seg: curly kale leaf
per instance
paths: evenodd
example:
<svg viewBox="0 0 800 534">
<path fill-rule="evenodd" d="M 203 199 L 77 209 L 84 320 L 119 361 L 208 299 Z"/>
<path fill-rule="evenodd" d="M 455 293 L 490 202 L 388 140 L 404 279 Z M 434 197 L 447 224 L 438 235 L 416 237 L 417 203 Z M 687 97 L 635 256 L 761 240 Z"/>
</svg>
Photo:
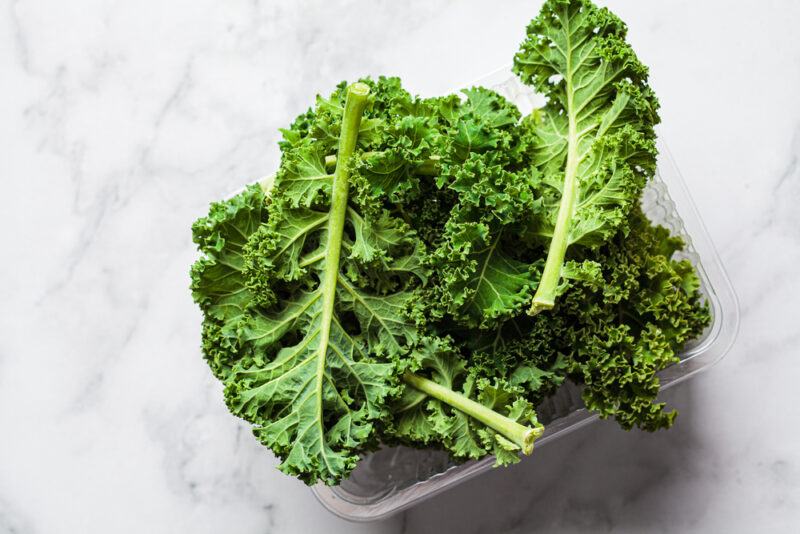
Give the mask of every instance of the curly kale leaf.
<svg viewBox="0 0 800 534">
<path fill-rule="evenodd" d="M 647 179 L 655 173 L 656 155 L 654 126 L 659 122 L 657 101 L 648 84 L 648 72 L 625 40 L 627 30 L 624 23 L 606 9 L 600 9 L 587 0 L 548 0 L 537 18 L 529 24 L 527 36 L 514 60 L 514 72 L 548 98 L 547 104 L 538 112 L 542 121 L 535 134 L 534 163 L 541 172 L 545 210 L 540 213 L 538 233 L 550 240 L 547 262 L 530 313 L 552 308 L 557 295 L 566 251 L 573 245 L 596 247 L 614 235 L 626 222 L 628 213 L 639 197 Z"/>
<path fill-rule="evenodd" d="M 243 252 L 248 236 L 259 227 L 266 215 L 265 196 L 258 185 L 251 185 L 242 193 L 227 201 L 212 204 L 209 215 L 196 221 L 192 228 L 194 241 L 204 256 L 193 265 L 191 273 L 191 287 L 194 298 L 208 316 L 223 321 L 234 322 L 243 315 L 253 297 L 252 292 L 241 283 L 245 260 Z"/>
<path fill-rule="evenodd" d="M 465 223 L 447 232 L 447 242 L 431 256 L 441 267 L 439 292 L 440 304 L 447 307 L 447 312 L 465 325 L 486 328 L 501 317 L 514 315 L 528 301 L 529 291 L 533 284 L 534 276 L 532 265 L 514 258 L 512 240 L 504 238 L 502 231 L 493 236 L 487 226 L 476 223 Z"/>
<path fill-rule="evenodd" d="M 537 406 L 547 396 L 554 393 L 564 381 L 568 373 L 570 361 L 567 357 L 569 346 L 564 340 L 574 335 L 567 323 L 561 320 L 535 320 L 523 315 L 508 320 L 498 325 L 494 330 L 483 332 L 479 335 L 461 334 L 468 336 L 465 343 L 471 355 L 470 362 L 479 376 L 502 378 L 513 386 L 523 388 L 525 399 Z"/>
<path fill-rule="evenodd" d="M 228 201 L 212 203 L 208 216 L 197 220 L 192 227 L 194 241 L 203 255 L 191 268 L 191 289 L 194 298 L 205 314 L 202 333 L 203 353 L 216 377 L 225 380 L 235 362 L 240 356 L 238 333 L 240 326 L 247 316 L 247 311 L 256 295 L 244 282 L 245 258 L 244 250 L 249 235 L 256 231 L 266 219 L 266 207 L 265 196 L 259 185 L 252 185 Z"/>
<path fill-rule="evenodd" d="M 441 446 L 449 451 L 454 458 L 463 460 L 480 458 L 492 453 L 498 466 L 519 462 L 519 451 L 530 454 L 534 441 L 542 432 L 533 405 L 523 399 L 522 390 L 503 380 L 479 377 L 474 371 L 468 370 L 465 360 L 459 355 L 450 339 L 429 337 L 424 339 L 412 353 L 407 367 L 416 374 L 405 373 L 404 378 L 409 386 L 393 408 L 395 415 L 392 437 L 402 442 Z"/>
<path fill-rule="evenodd" d="M 571 360 L 570 371 L 577 380 L 585 384 L 582 396 L 587 407 L 606 417 L 612 416 L 626 429 L 636 426 L 650 431 L 671 426 L 676 412 L 666 412 L 664 404 L 655 401 L 660 387 L 657 372 L 679 361 L 678 354 L 686 342 L 700 335 L 710 322 L 711 316 L 699 290 L 700 284 L 695 270 L 687 260 L 672 259 L 674 252 L 684 247 L 680 240 L 670 236 L 666 229 L 652 225 L 638 208 L 631 212 L 628 232 L 621 232 L 594 256 L 603 267 L 604 287 L 599 293 L 594 287 L 579 282 L 575 290 L 566 296 L 558 311 L 575 322 L 579 333 Z"/>
<path fill-rule="evenodd" d="M 464 91 L 465 100 L 445 99 L 438 104 L 449 124 L 445 130 L 449 135 L 437 182 L 438 187 L 455 193 L 455 200 L 444 224 L 444 230 L 430 259 L 439 272 L 435 293 L 443 314 L 449 314 L 461 324 L 470 327 L 491 328 L 495 321 L 513 316 L 528 301 L 537 271 L 534 264 L 520 259 L 520 235 L 525 233 L 536 208 L 533 170 L 519 165 L 522 156 L 513 149 L 519 145 L 519 132 L 516 127 L 519 117 L 517 109 L 498 94 L 485 89 L 475 88 Z"/>
<path fill-rule="evenodd" d="M 226 391 L 229 405 L 233 412 L 258 424 L 254 434 L 284 460 L 280 469 L 307 481 L 322 480 L 328 482 L 337 480 L 354 467 L 357 458 L 353 451 L 358 450 L 371 438 L 374 421 L 382 415 L 384 398 L 391 393 L 393 369 L 391 364 L 375 362 L 369 355 L 367 343 L 352 336 L 336 317 L 329 320 L 325 315 L 323 291 L 318 290 L 302 294 L 275 315 L 261 317 L 247 333 L 264 344 L 266 337 L 283 333 L 282 339 L 300 338 L 297 343 L 281 348 L 272 360 L 267 361 L 257 358 L 235 369 Z"/>
<path fill-rule="evenodd" d="M 591 254 L 592 260 L 568 262 L 571 289 L 560 298 L 552 313 L 515 317 L 478 335 L 471 331 L 452 330 L 451 335 L 463 342 L 470 355 L 470 368 L 481 376 L 497 377 L 523 389 L 527 400 L 536 406 L 568 376 L 583 387 L 582 394 L 585 406 L 604 417 L 613 417 L 626 429 L 635 426 L 647 430 L 670 427 L 676 414 L 657 401 L 660 384 L 657 373 L 679 361 L 678 355 L 688 341 L 701 335 L 711 319 L 708 307 L 703 300 L 696 271 L 687 260 L 672 257 L 684 246 L 680 239 L 670 236 L 668 231 L 649 222 L 639 207 L 631 210 L 629 226 Z"/>
<path fill-rule="evenodd" d="M 209 216 L 195 224 L 195 239 L 205 254 L 193 268 L 194 296 L 207 313 L 204 348 L 214 372 L 226 381 L 226 400 L 232 412 L 256 424 L 255 435 L 283 459 L 281 469 L 306 481 L 337 482 L 355 466 L 358 452 L 375 444 L 375 422 L 386 415 L 385 400 L 398 386 L 393 360 L 417 340 L 417 326 L 407 313 L 416 287 L 425 279 L 419 256 L 425 251 L 406 224 L 384 215 L 376 221 L 360 214 L 347 200 L 349 174 L 367 89 L 357 85 L 355 96 L 344 103 L 337 123 L 333 103 L 343 100 L 342 89 L 329 100 L 321 100 L 317 115 L 307 115 L 309 134 L 320 138 L 298 137 L 284 147 L 284 156 L 269 201 L 257 185 L 228 201 L 214 205 Z M 335 173 L 328 174 L 324 159 L 333 152 L 338 159 Z M 380 280 L 361 274 L 373 265 L 380 265 Z M 369 119 L 369 128 L 374 128 L 379 119 Z"/>
</svg>

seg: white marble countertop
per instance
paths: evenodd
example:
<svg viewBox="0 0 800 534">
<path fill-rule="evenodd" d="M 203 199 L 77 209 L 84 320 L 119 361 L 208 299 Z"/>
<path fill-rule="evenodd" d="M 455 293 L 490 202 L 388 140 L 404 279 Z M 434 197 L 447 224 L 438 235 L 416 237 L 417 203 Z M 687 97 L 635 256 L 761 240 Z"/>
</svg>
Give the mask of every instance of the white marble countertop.
<svg viewBox="0 0 800 534">
<path fill-rule="evenodd" d="M 224 407 L 218 386 L 199 355 L 200 314 L 188 295 L 188 268 L 195 256 L 188 229 L 210 201 L 276 168 L 278 129 L 338 81 L 366 74 L 399 74 L 413 92 L 440 94 L 509 62 L 539 2 L 373 1 L 45 1 L 0 1 L 0 186 L 2 219 L 9 223 L 0 241 L 0 533 L 327 533 L 632 532 L 789 532 L 800 523 L 800 329 L 798 320 L 800 244 L 800 5 L 795 1 L 607 1 L 629 24 L 631 40 L 650 69 L 662 106 L 662 129 L 740 296 L 743 322 L 737 345 L 716 368 L 664 395 L 682 411 L 674 430 L 654 435 L 622 432 L 614 423 L 598 423 L 567 437 L 514 468 L 494 471 L 391 519 L 368 525 L 349 524 L 323 510 L 306 487 L 274 470 L 276 461 Z"/>
</svg>

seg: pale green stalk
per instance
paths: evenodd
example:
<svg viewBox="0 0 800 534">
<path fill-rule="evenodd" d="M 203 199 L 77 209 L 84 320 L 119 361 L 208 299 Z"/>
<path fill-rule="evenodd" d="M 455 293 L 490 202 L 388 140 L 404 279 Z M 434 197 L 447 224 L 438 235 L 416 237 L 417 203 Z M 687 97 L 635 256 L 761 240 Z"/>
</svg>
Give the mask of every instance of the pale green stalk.
<svg viewBox="0 0 800 534">
<path fill-rule="evenodd" d="M 540 282 L 528 314 L 535 315 L 544 310 L 553 309 L 566 251 L 571 222 L 573 217 L 578 190 L 577 175 L 579 162 L 578 149 L 578 134 L 575 114 L 573 77 L 571 69 L 571 58 L 567 57 L 567 72 L 565 76 L 567 101 L 566 112 L 569 121 L 567 157 L 561 201 L 553 234 L 549 247 L 548 254 Z"/>
<path fill-rule="evenodd" d="M 491 409 L 433 381 L 408 372 L 403 375 L 403 380 L 411 386 L 432 397 L 437 399 L 477 420 L 496 431 L 513 443 L 520 447 L 523 453 L 527 455 L 532 452 L 535 439 L 541 436 L 543 430 L 539 427 L 535 428 L 527 427 L 513 420 L 498 413 Z"/>
<path fill-rule="evenodd" d="M 361 82 L 348 86 L 339 142 L 338 159 L 333 179 L 326 246 L 326 261 L 321 286 L 322 296 L 322 304 L 317 363 L 317 397 L 319 401 L 319 421 L 322 421 L 322 390 L 325 366 L 332 321 L 333 321 L 337 281 L 339 273 L 339 264 L 345 218 L 348 202 L 350 161 L 356 145 L 362 115 L 367 103 L 370 88 Z"/>
</svg>

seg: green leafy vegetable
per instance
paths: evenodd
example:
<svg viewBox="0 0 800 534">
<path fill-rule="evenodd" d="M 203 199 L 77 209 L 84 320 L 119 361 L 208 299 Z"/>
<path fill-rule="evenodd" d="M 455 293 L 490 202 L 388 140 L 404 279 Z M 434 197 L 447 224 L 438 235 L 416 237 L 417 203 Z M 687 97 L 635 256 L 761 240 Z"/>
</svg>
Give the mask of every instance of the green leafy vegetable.
<svg viewBox="0 0 800 534">
<path fill-rule="evenodd" d="M 195 239 L 204 254 L 192 271 L 194 297 L 205 311 L 204 351 L 216 374 L 226 382 L 226 400 L 232 412 L 256 424 L 254 432 L 262 442 L 283 458 L 281 469 L 308 482 L 336 483 L 354 467 L 359 452 L 377 445 L 377 428 L 392 418 L 386 400 L 402 391 L 401 383 L 431 384 L 430 379 L 409 372 L 405 363 L 426 330 L 421 294 L 430 274 L 425 245 L 410 226 L 397 215 L 391 192 L 375 185 L 388 183 L 366 163 L 391 152 L 410 132 L 393 122 L 397 107 L 405 108 L 412 100 L 391 78 L 376 83 L 371 110 L 369 104 L 370 82 L 341 87 L 330 99 L 319 99 L 316 110 L 304 116 L 305 136 L 286 131 L 282 164 L 268 196 L 256 185 L 229 201 L 213 205 L 210 216 L 195 223 Z M 527 412 L 528 429 L 510 418 L 470 399 L 469 392 L 450 391 L 441 402 L 455 404 L 461 418 L 475 418 L 508 447 L 529 451 L 535 435 L 535 414 Z M 408 174 L 432 159 L 424 149 Z M 335 172 L 330 175 L 328 161 L 335 161 Z M 367 142 L 359 142 L 367 123 Z M 388 93 L 395 93 L 398 98 L 382 100 Z"/>
<path fill-rule="evenodd" d="M 587 0 L 547 0 L 540 15 L 528 26 L 528 36 L 514 60 L 514 71 L 549 99 L 540 111 L 541 121 L 535 135 L 534 164 L 544 175 L 542 193 L 546 210 L 539 215 L 539 233 L 551 240 L 541 281 L 533 298 L 531 313 L 552 308 L 559 289 L 565 255 L 571 245 L 595 247 L 604 242 L 626 223 L 627 214 L 635 204 L 646 181 L 655 172 L 656 156 L 654 125 L 658 123 L 658 103 L 647 83 L 648 71 L 625 41 L 627 29 L 624 23 L 606 9 L 600 9 Z"/>
<path fill-rule="evenodd" d="M 625 41 L 625 26 L 617 17 L 585 0 L 547 0 L 515 58 L 514 71 L 546 97 L 548 104 L 524 118 L 512 103 L 491 89 L 474 87 L 452 95 L 426 99 L 410 95 L 396 78 L 363 79 L 351 85 L 343 83 L 282 131 L 280 167 L 273 177 L 211 207 L 208 215 L 195 222 L 192 235 L 202 255 L 191 268 L 191 292 L 204 313 L 201 348 L 211 370 L 224 385 L 225 400 L 232 413 L 252 423 L 255 436 L 281 458 L 280 469 L 308 483 L 336 484 L 348 475 L 361 456 L 383 443 L 445 449 L 458 461 L 493 455 L 497 465 L 515 464 L 544 432 L 537 409 L 567 381 L 580 385 L 586 407 L 627 427 L 651 430 L 670 427 L 676 414 L 657 401 L 660 371 L 676 362 L 684 344 L 700 335 L 711 321 L 697 274 L 689 261 L 674 259 L 684 243 L 647 219 L 639 204 L 641 192 L 655 171 L 657 102 L 647 83 L 647 71 Z"/>
<path fill-rule="evenodd" d="M 537 275 L 534 264 L 520 260 L 520 236 L 528 230 L 530 215 L 535 209 L 534 175 L 532 169 L 525 165 L 527 157 L 519 151 L 525 146 L 520 137 L 523 132 L 515 127 L 520 117 L 518 110 L 500 95 L 486 89 L 475 88 L 463 92 L 466 98 L 462 104 L 446 100 L 439 106 L 446 121 L 445 133 L 449 135 L 437 182 L 438 186 L 454 193 L 451 210 L 444 222 L 444 229 L 431 255 L 439 273 L 435 297 L 441 304 L 443 313 L 450 314 L 465 326 L 487 328 L 500 319 L 512 316 L 522 308 L 528 300 Z"/>
<path fill-rule="evenodd" d="M 572 297 L 575 322 L 584 325 L 584 334 L 575 350 L 571 368 L 577 379 L 587 385 L 582 394 L 587 407 L 600 413 L 603 417 L 614 416 L 624 429 L 636 426 L 650 431 L 670 427 L 677 412 L 665 412 L 663 403 L 655 403 L 659 388 L 657 372 L 678 361 L 678 352 L 685 342 L 700 335 L 711 320 L 707 307 L 700 302 L 700 281 L 688 260 L 671 260 L 674 253 L 683 248 L 682 240 L 670 237 L 665 228 L 652 226 L 637 207 L 629 214 L 629 231 L 617 235 L 598 251 L 597 259 L 604 266 L 603 279 L 606 283 L 602 292 L 585 286 Z M 593 308 L 590 323 L 588 314 L 577 311 L 577 306 Z"/>
<path fill-rule="evenodd" d="M 455 458 L 479 458 L 493 453 L 499 466 L 519 462 L 519 451 L 529 455 L 533 449 L 533 441 L 543 433 L 533 406 L 523 398 L 524 390 L 512 386 L 504 381 L 481 378 L 467 370 L 466 363 L 457 353 L 451 340 L 446 338 L 425 338 L 411 355 L 409 367 L 417 370 L 417 374 L 406 371 L 403 377 L 408 386 L 394 409 L 396 416 L 394 438 L 407 442 L 422 442 L 428 445 L 437 444 L 450 451 Z M 427 379 L 423 374 L 431 374 Z"/>
</svg>

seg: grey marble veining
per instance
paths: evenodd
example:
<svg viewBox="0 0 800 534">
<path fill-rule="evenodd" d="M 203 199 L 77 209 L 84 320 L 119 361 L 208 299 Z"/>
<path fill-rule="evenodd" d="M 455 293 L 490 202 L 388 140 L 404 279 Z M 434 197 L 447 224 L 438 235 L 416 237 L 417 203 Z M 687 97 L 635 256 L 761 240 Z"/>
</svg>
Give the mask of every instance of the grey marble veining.
<svg viewBox="0 0 800 534">
<path fill-rule="evenodd" d="M 662 104 L 662 135 L 666 138 L 740 296 L 743 320 L 739 341 L 715 369 L 664 395 L 682 413 L 674 430 L 653 435 L 621 432 L 613 423 L 599 423 L 567 437 L 514 468 L 490 472 L 388 521 L 366 525 L 347 524 L 322 509 L 305 486 L 275 471 L 276 460 L 253 439 L 246 425 L 226 413 L 219 387 L 199 357 L 199 313 L 188 294 L 188 267 L 195 257 L 188 228 L 209 202 L 276 168 L 278 129 L 336 82 L 364 74 L 399 74 L 412 91 L 434 95 L 478 78 L 510 60 L 539 1 L 282 1 L 68 2 L 0 1 L 0 211 L 5 222 L 0 270 L 0 533 L 296 533 L 316 531 L 397 533 L 570 532 L 792 532 L 800 522 L 800 328 L 796 310 L 800 297 L 800 34 L 800 4 L 792 1 L 607 1 L 629 24 L 632 41 L 650 70 Z"/>
</svg>

